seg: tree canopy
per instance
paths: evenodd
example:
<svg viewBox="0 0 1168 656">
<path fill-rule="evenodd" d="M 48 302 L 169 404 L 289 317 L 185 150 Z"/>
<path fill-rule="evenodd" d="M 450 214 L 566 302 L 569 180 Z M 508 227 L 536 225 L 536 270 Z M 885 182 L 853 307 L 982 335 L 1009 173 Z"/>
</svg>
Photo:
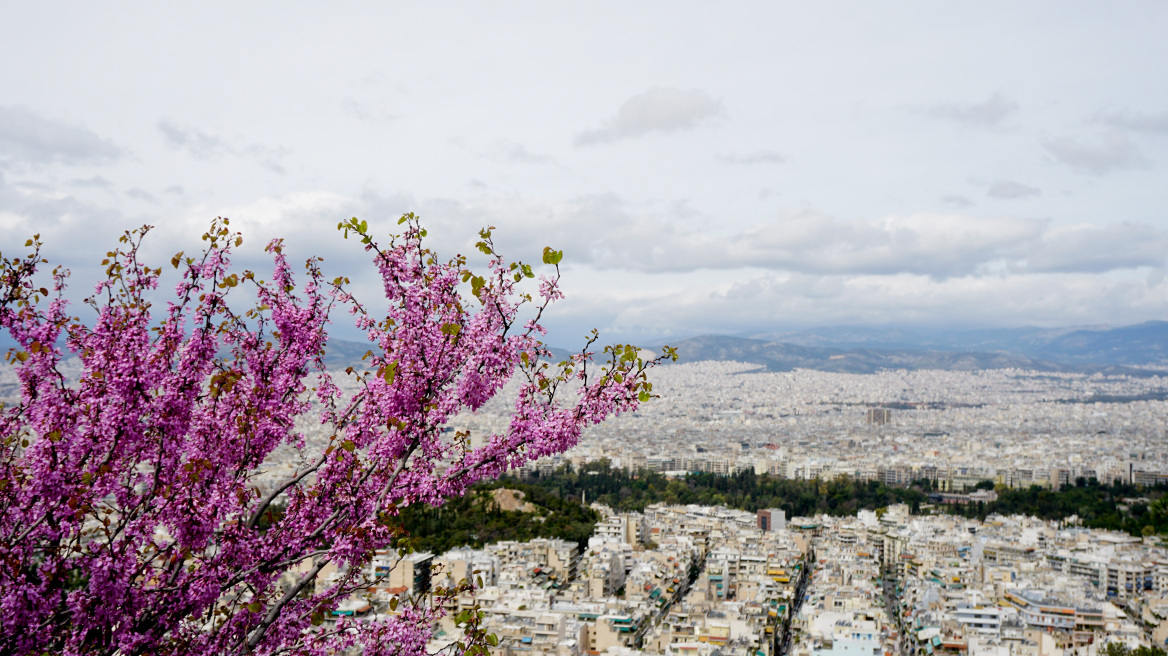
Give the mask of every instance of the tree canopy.
<svg viewBox="0 0 1168 656">
<path fill-rule="evenodd" d="M 440 505 L 477 482 L 574 445 L 584 427 L 649 400 L 653 392 L 645 372 L 656 363 L 625 344 L 591 352 L 596 336 L 577 354 L 555 365 L 540 340 L 543 312 L 559 298 L 559 252 L 545 248 L 541 277 L 531 265 L 502 258 L 485 228 L 477 245 L 488 263 L 481 274 L 471 270 L 464 255 L 444 260 L 425 246 L 426 231 L 411 213 L 383 247 L 363 220 L 350 219 L 337 228 L 358 238 L 380 279 L 385 299 L 369 305 L 354 297 L 345 278 L 328 279 L 315 257 L 295 276 L 279 240 L 267 244 L 273 267 L 267 278 L 231 267 L 232 251 L 243 243 L 226 218 L 214 221 L 199 253 L 175 255 L 169 262 L 177 278 L 172 296 L 159 291 L 165 272 L 141 259 L 148 227 L 127 233 L 103 261 L 105 275 L 86 302 L 95 318 L 85 322 L 70 312 L 65 293 L 69 272 L 58 266 L 45 278 L 39 238 L 28 240 L 27 254 L 0 260 L 0 324 L 19 345 L 7 355 L 19 381 L 19 398 L 0 413 L 0 652 L 22 654 L 332 653 L 360 643 L 367 654 L 422 652 L 438 605 L 402 597 L 382 619 L 328 618 L 342 600 L 383 580 L 367 564 L 403 533 L 400 509 L 415 504 Z M 465 433 L 441 430 L 456 413 L 478 409 L 515 377 L 520 383 L 508 428 L 473 449 Z M 323 366 L 328 327 L 337 307 L 351 313 L 370 344 L 363 366 L 338 374 Z M 276 448 L 289 448 L 300 456 L 294 472 L 276 484 L 260 485 L 259 474 Z M 475 653 L 489 642 L 472 615 L 459 618 L 467 633 L 457 647 Z M 305 415 L 329 437 L 317 450 L 296 424 Z M 474 580 L 433 592 L 440 598 L 474 588 Z M 343 394 L 335 375 L 352 376 L 356 392 Z"/>
</svg>

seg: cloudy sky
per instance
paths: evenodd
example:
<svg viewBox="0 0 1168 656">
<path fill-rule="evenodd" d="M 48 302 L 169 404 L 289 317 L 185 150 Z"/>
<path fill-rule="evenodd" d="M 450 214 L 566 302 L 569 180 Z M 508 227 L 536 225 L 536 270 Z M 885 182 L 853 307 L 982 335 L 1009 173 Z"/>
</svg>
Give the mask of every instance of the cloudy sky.
<svg viewBox="0 0 1168 656">
<path fill-rule="evenodd" d="M 275 3 L 9 4 L 0 34 L 0 253 L 14 254 L 33 231 L 44 236 L 51 260 L 68 263 L 81 289 L 121 231 L 147 223 L 157 227 L 148 246 L 160 264 L 177 250 L 194 248 L 211 218 L 228 215 L 249 239 L 244 264 L 263 265 L 257 250 L 272 236 L 283 236 L 297 255 L 322 254 L 328 270 L 348 274 L 373 292 L 361 252 L 335 231 L 337 221 L 356 215 L 387 234 L 405 210 L 420 213 L 442 253 L 469 252 L 479 227 L 492 224 L 507 255 L 536 262 L 545 244 L 564 250 L 566 299 L 555 309 L 553 343 L 571 344 L 591 326 L 613 339 L 653 341 L 702 332 L 771 331 L 825 325 L 928 327 L 1113 324 L 1168 318 L 1168 85 L 1163 84 L 1168 4 L 1056 2 L 900 3 Z"/>
</svg>

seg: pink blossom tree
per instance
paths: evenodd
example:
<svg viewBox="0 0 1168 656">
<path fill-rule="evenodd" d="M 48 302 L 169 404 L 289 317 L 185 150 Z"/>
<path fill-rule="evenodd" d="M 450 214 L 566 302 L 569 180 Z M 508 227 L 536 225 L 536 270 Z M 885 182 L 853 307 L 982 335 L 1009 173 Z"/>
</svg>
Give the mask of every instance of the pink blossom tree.
<svg viewBox="0 0 1168 656">
<path fill-rule="evenodd" d="M 545 248 L 543 262 L 550 275 L 536 279 L 532 266 L 500 257 L 486 228 L 477 246 L 489 260 L 482 276 L 471 271 L 463 255 L 444 261 L 422 243 L 426 233 L 414 215 L 405 215 L 400 233 L 383 246 L 374 241 L 365 222 L 352 219 L 337 227 L 360 238 L 381 279 L 385 300 L 364 306 L 347 291 L 345 279 L 325 280 L 319 259 L 309 259 L 297 282 L 277 240 L 267 246 L 275 266 L 267 281 L 250 271 L 234 273 L 228 258 L 242 240 L 222 218 L 212 225 L 200 254 L 170 260 L 180 279 L 165 308 L 155 307 L 162 270 L 140 261 L 141 244 L 149 228 L 127 233 L 104 261 L 105 277 L 86 301 L 96 317 L 87 323 L 70 314 L 64 294 L 68 272 L 58 267 L 40 284 L 41 242 L 29 239 L 27 256 L 0 259 L 0 324 L 19 345 L 6 356 L 19 381 L 19 398 L 0 409 L 0 654 L 326 654 L 361 644 L 366 654 L 422 654 L 443 599 L 475 589 L 471 579 L 422 599 L 394 597 L 390 612 L 376 620 L 332 617 L 339 602 L 373 584 L 366 566 L 375 552 L 404 538 L 396 510 L 410 503 L 440 504 L 481 480 L 575 445 L 583 429 L 652 397 L 646 371 L 667 356 L 644 360 L 632 346 L 613 346 L 595 354 L 588 349 L 556 365 L 539 339 L 544 310 L 558 298 L 560 252 Z M 339 307 L 352 313 L 370 343 L 363 367 L 349 369 L 357 391 L 344 395 L 323 362 L 330 314 Z M 465 434 L 442 429 L 458 412 L 477 410 L 514 377 L 519 383 L 509 427 L 474 449 Z M 280 447 L 298 449 L 304 464 L 279 484 L 258 483 L 266 459 Z M 483 654 L 496 638 L 483 632 L 473 611 L 455 617 L 465 632 L 451 651 Z M 330 439 L 316 452 L 295 427 L 296 418 L 311 413 Z M 248 290 L 248 310 L 240 312 L 240 290 Z M 65 366 L 68 351 L 80 366 Z"/>
</svg>

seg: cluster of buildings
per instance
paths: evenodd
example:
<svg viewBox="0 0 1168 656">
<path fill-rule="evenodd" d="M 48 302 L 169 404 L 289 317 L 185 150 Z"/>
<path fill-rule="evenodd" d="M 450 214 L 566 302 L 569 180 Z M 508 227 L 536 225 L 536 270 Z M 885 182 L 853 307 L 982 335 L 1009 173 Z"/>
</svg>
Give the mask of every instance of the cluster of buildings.
<svg viewBox="0 0 1168 656">
<path fill-rule="evenodd" d="M 1021 518 L 991 516 L 985 523 L 954 516 L 912 516 L 904 506 L 845 518 L 784 519 L 780 511 L 741 512 L 722 508 L 650 506 L 642 513 L 607 514 L 584 551 L 557 540 L 499 544 L 418 558 L 427 561 L 431 585 L 440 587 L 475 573 L 484 579 L 479 591 L 450 602 L 449 615 L 434 627 L 434 649 L 460 636 L 451 617 L 472 606 L 484 612 L 484 629 L 498 636 L 500 654 L 623 654 L 635 651 L 692 656 L 950 656 L 1095 656 L 1108 643 L 1168 647 L 1168 553 L 1151 538 L 1143 539 Z M 1106 376 L 1006 370 L 964 372 L 895 371 L 858 375 L 805 371 L 768 374 L 737 363 L 706 362 L 656 369 L 653 389 L 663 397 L 589 430 L 573 451 L 527 465 L 526 470 L 545 472 L 602 459 L 631 471 L 736 473 L 745 471 L 797 479 L 849 477 L 898 485 L 926 478 L 954 504 L 989 498 L 993 490 L 972 490 L 978 484 L 1060 487 L 1081 478 L 1151 484 L 1168 481 L 1168 450 L 1164 450 L 1168 381 L 1158 377 Z M 510 406 L 504 395 L 453 425 L 478 443 L 505 429 Z M 405 573 L 382 595 L 425 594 Z M 365 612 L 385 612 L 375 601 Z"/>
<path fill-rule="evenodd" d="M 927 478 L 938 491 L 960 493 L 986 481 L 1011 487 L 1058 487 L 1093 478 L 1106 484 L 1117 480 L 1142 485 L 1168 484 L 1168 428 L 1162 420 L 1168 412 L 1168 377 L 1069 373 L 1004 369 L 971 371 L 897 370 L 864 375 L 803 370 L 775 373 L 742 363 L 713 361 L 657 367 L 652 373 L 654 398 L 635 412 L 617 416 L 586 430 L 578 445 L 568 452 L 526 464 L 522 473 L 550 473 L 565 464 L 579 465 L 600 460 L 631 472 L 645 470 L 673 474 L 704 472 L 726 475 L 749 471 L 783 478 L 809 480 L 845 477 L 900 486 Z M 508 428 L 516 386 L 514 382 L 477 411 L 458 416 L 448 428 L 468 433 L 470 446 L 477 447 Z M 304 454 L 289 446 L 270 455 L 263 475 L 272 481 L 285 479 L 303 462 Z M 308 414 L 296 419 L 311 453 L 327 445 L 328 433 Z M 351 377 L 337 376 L 342 389 L 355 388 Z"/>
<path fill-rule="evenodd" d="M 879 654 L 977 656 L 1094 656 L 1108 643 L 1119 642 L 1131 648 L 1168 645 L 1168 551 L 1153 538 L 1141 539 L 1122 534 L 1065 527 L 1031 518 L 990 516 L 984 523 L 950 516 L 910 516 L 905 506 L 894 506 L 881 515 L 866 510 L 851 518 L 818 517 L 807 598 L 793 624 L 793 654 L 804 656 Z"/>
<path fill-rule="evenodd" d="M 620 513 L 595 505 L 605 515 L 583 551 L 575 543 L 549 539 L 489 544 L 481 549 L 459 548 L 440 555 L 417 553 L 400 556 L 395 552 L 380 554 L 369 565 L 368 577 L 383 574 L 376 586 L 358 590 L 334 611 L 333 616 L 373 617 L 399 611 L 408 603 L 445 604 L 446 616 L 434 625 L 431 652 L 449 645 L 463 635 L 456 621 L 461 610 L 475 609 L 482 613 L 482 628 L 499 639 L 493 654 L 574 656 L 643 652 L 700 656 L 768 656 L 775 653 L 789 625 L 793 605 L 806 582 L 806 554 L 812 545 L 805 534 L 788 530 L 781 511 L 766 511 L 767 531 L 759 528 L 761 514 L 703 506 L 649 506 L 644 513 Z M 476 590 L 452 598 L 434 593 L 466 579 L 480 581 Z M 317 585 L 331 586 L 339 572 L 322 572 Z"/>
<path fill-rule="evenodd" d="M 462 636 L 455 619 L 462 610 L 476 609 L 482 613 L 482 628 L 499 639 L 492 653 L 504 656 L 622 656 L 640 652 L 684 656 L 1098 656 L 1108 643 L 1168 648 L 1168 551 L 1155 539 L 1064 526 L 1031 518 L 992 516 L 983 522 L 951 516 L 913 516 L 905 505 L 843 518 L 823 516 L 787 520 L 779 510 L 747 512 L 715 507 L 655 505 L 640 513 L 616 513 L 597 505 L 605 516 L 582 552 L 575 543 L 547 539 L 490 544 L 481 549 L 461 548 L 442 554 L 382 555 L 369 566 L 390 570 L 382 588 L 358 591 L 334 615 L 374 616 L 394 612 L 389 603 L 446 603 L 446 615 L 434 625 L 430 651 L 440 650 Z M 477 590 L 449 598 L 434 595 L 434 591 L 475 577 L 481 580 Z"/>
<path fill-rule="evenodd" d="M 661 394 L 636 412 L 616 417 L 588 430 L 577 447 L 564 454 L 527 465 L 530 471 L 551 472 L 564 463 L 580 464 L 602 459 L 630 471 L 734 473 L 744 471 L 795 479 L 828 479 L 842 476 L 900 485 L 927 478 L 941 491 L 961 491 L 983 481 L 1014 487 L 1056 487 L 1091 478 L 1108 483 L 1117 479 L 1142 485 L 1168 484 L 1168 437 L 1163 419 L 1168 409 L 1168 377 L 1039 372 L 1010 369 L 972 371 L 886 371 L 874 374 L 848 374 L 803 370 L 781 373 L 760 371 L 752 365 L 729 362 L 702 362 L 657 368 L 653 371 L 654 393 Z M 459 426 L 483 436 L 504 429 L 509 406 L 499 399 L 472 416 L 461 418 Z"/>
</svg>

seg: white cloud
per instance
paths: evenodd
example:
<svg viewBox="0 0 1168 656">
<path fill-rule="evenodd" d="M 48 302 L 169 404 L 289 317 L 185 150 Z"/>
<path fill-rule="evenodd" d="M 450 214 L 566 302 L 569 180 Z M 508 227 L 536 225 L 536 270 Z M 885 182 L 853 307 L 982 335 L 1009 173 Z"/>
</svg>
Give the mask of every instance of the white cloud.
<svg viewBox="0 0 1168 656">
<path fill-rule="evenodd" d="M 1040 240 L 1029 249 L 1025 257 L 1025 270 L 1043 272 L 1103 272 L 1149 266 L 1162 267 L 1168 254 L 1168 233 L 1150 225 L 1125 222 L 1106 226 L 1082 225 L 1055 227 L 1045 232 Z"/>
<path fill-rule="evenodd" d="M 654 88 L 631 98 L 622 105 L 614 116 L 608 119 L 598 128 L 581 132 L 577 136 L 575 142 L 577 146 L 606 143 L 627 138 L 639 137 L 652 133 L 668 133 L 691 129 L 725 114 L 722 103 L 702 90 L 684 90 L 673 88 Z"/>
</svg>

